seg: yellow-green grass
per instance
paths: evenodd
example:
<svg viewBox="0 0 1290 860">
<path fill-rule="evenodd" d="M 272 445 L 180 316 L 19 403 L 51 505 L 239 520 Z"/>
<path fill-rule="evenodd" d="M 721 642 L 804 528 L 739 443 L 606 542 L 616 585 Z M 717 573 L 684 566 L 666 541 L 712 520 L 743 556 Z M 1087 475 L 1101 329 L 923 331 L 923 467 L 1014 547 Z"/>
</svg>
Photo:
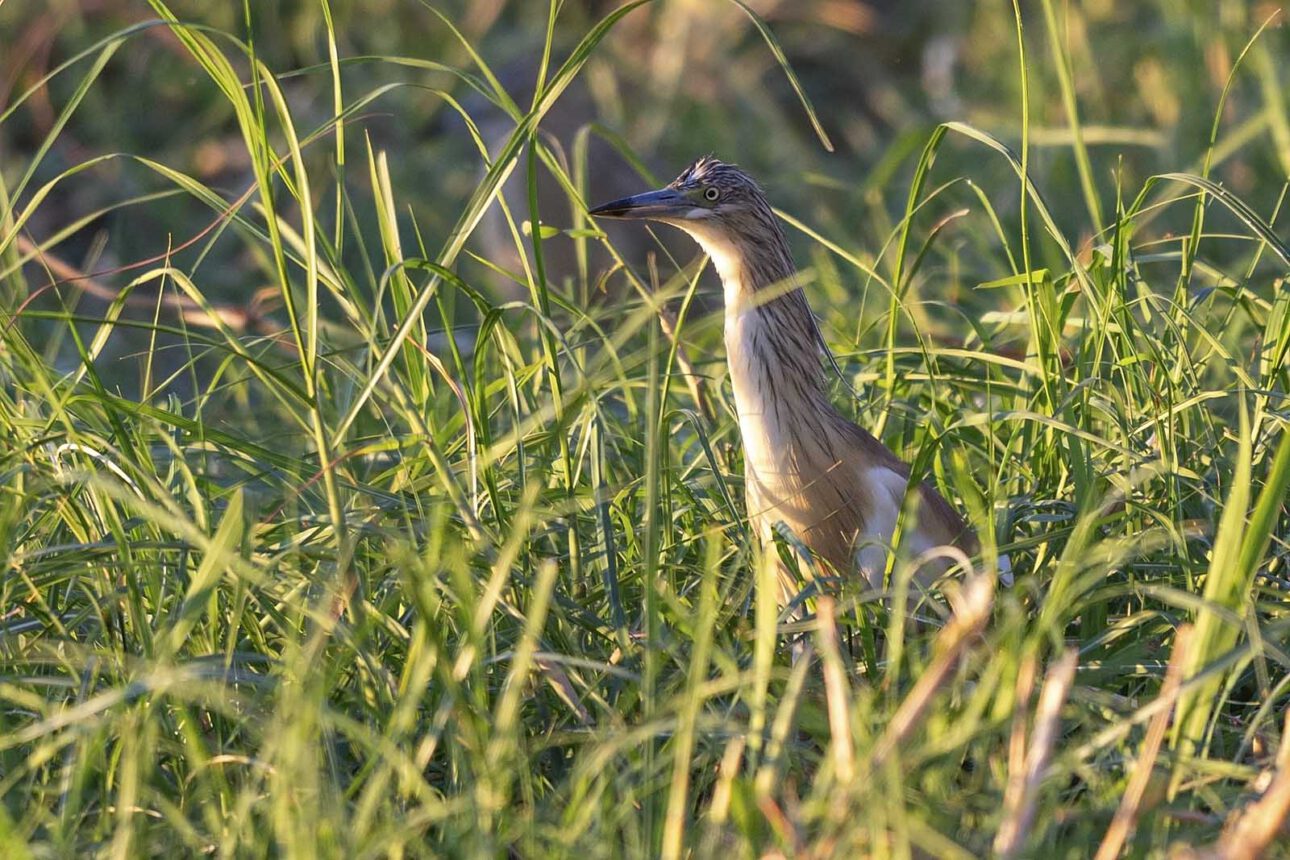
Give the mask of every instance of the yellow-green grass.
<svg viewBox="0 0 1290 860">
<path fill-rule="evenodd" d="M 423 29 L 364 39 L 364 2 L 303 2 L 211 10 L 151 0 L 121 29 L 69 8 L 56 64 L 20 77 L 0 120 L 0 281 L 4 286 L 0 356 L 0 855 L 467 856 L 1070 856 L 1155 856 L 1236 836 L 1224 833 L 1275 780 L 1290 682 L 1286 408 L 1290 252 L 1281 213 L 1290 158 L 1287 33 L 1238 3 L 1213 24 L 1182 1 L 1145 4 L 1112 40 L 1102 4 L 974 11 L 963 34 L 983 82 L 965 82 L 965 115 L 886 134 L 877 156 L 848 141 L 845 107 L 816 76 L 797 75 L 777 31 L 736 2 L 713 4 L 743 23 L 738 58 L 759 57 L 763 102 L 682 99 L 660 159 L 606 119 L 557 144 L 541 133 L 560 98 L 610 69 L 616 30 L 645 15 L 662 31 L 685 4 L 629 3 L 607 13 L 526 3 L 478 34 L 457 5 L 373 4 Z M 1006 550 L 1017 585 L 995 593 L 980 579 L 924 604 L 845 587 L 806 621 L 779 619 L 743 524 L 740 453 L 708 274 L 688 258 L 625 259 L 582 213 L 606 179 L 588 168 L 588 141 L 607 140 L 651 182 L 646 164 L 718 148 L 707 134 L 751 125 L 780 133 L 770 142 L 715 140 L 766 181 L 792 229 L 806 288 L 839 362 L 835 398 L 969 514 L 985 538 L 985 565 Z M 155 83 L 140 54 L 189 76 L 159 96 L 173 111 L 164 136 L 102 95 Z M 244 157 L 240 188 L 198 179 L 192 152 L 211 133 Z M 532 97 L 517 101 L 494 67 L 525 25 L 543 32 L 527 67 Z M 423 145 L 379 124 L 421 109 L 450 114 Z M 492 207 L 519 267 L 492 258 L 476 234 Z M 540 207 L 538 176 L 556 176 L 566 200 Z M 791 662 L 787 641 L 805 630 L 817 658 Z M 477 112 L 509 128 L 490 150 Z M 6 33 L 35 20 L 0 3 Z M 551 254 L 572 249 L 580 265 L 557 273 Z M 84 298 L 82 273 L 108 297 Z"/>
</svg>

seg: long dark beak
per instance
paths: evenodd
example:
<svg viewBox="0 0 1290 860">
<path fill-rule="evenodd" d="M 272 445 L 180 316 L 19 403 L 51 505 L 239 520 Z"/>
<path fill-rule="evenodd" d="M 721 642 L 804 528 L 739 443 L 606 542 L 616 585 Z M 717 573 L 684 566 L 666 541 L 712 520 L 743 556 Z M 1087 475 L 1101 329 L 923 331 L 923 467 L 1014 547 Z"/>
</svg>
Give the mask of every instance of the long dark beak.
<svg viewBox="0 0 1290 860">
<path fill-rule="evenodd" d="M 694 206 L 686 197 L 676 190 L 665 188 L 612 201 L 589 210 L 590 215 L 599 217 L 629 219 L 661 219 L 681 217 Z"/>
</svg>

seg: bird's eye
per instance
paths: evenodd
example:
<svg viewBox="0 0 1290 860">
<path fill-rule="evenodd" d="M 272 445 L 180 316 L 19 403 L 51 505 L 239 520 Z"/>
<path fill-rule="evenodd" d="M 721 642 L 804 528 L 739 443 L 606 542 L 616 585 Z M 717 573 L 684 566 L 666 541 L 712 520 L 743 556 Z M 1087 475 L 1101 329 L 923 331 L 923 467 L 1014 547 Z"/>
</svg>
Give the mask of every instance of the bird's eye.
<svg viewBox="0 0 1290 860">
<path fill-rule="evenodd" d="M 708 187 L 704 192 L 704 196 L 708 201 L 715 202 L 721 194 L 715 187 Z"/>
</svg>

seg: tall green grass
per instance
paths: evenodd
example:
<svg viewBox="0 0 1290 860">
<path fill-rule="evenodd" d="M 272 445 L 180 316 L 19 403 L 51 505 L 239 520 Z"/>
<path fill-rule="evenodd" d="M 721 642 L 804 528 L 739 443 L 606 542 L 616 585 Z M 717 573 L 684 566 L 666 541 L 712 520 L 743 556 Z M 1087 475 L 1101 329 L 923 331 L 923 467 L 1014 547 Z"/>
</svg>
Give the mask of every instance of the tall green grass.
<svg viewBox="0 0 1290 860">
<path fill-rule="evenodd" d="M 717 323 L 696 301 L 698 265 L 632 261 L 604 275 L 586 253 L 608 240 L 583 220 L 539 209 L 538 174 L 557 177 L 575 213 L 598 194 L 584 139 L 566 152 L 542 136 L 543 120 L 627 17 L 655 4 L 627 3 L 597 21 L 552 2 L 530 103 L 518 103 L 457 16 L 425 4 L 459 66 L 418 56 L 347 56 L 334 2 L 308 10 L 326 61 L 299 69 L 273 67 L 277 31 L 256 29 L 252 3 L 220 27 L 177 15 L 164 0 L 149 0 L 154 18 L 82 46 L 0 112 L 0 134 L 43 92 L 60 95 L 54 121 L 35 145 L 0 167 L 0 852 L 7 856 L 1160 856 L 1183 844 L 1237 850 L 1242 816 L 1275 824 L 1282 716 L 1290 699 L 1285 436 L 1290 264 L 1281 209 L 1284 169 L 1262 210 L 1213 178 L 1264 136 L 1283 159 L 1284 31 L 1251 28 L 1230 46 L 1226 87 L 1181 95 L 1211 107 L 1200 156 L 1147 178 L 1091 149 L 1108 129 L 1086 125 L 1069 27 L 1087 23 L 1048 1 L 1036 19 L 1018 7 L 1011 46 L 1017 100 L 996 127 L 951 120 L 892 144 L 889 158 L 837 208 L 785 213 L 803 250 L 803 280 L 857 398 L 839 383 L 835 398 L 970 513 L 984 537 L 987 573 L 999 551 L 1011 555 L 1018 583 L 997 592 L 988 573 L 945 585 L 944 600 L 897 609 L 882 596 L 851 587 L 804 621 L 777 619 L 770 573 L 751 553 L 741 505 L 740 457 Z M 249 185 L 230 191 L 144 152 L 64 161 L 62 140 L 127 53 L 159 31 L 247 153 Z M 116 201 L 112 211 L 183 204 L 209 228 L 159 241 L 158 257 L 126 272 L 61 258 L 79 222 L 36 230 L 47 207 L 103 170 L 145 175 L 148 193 Z M 402 153 L 384 148 L 364 124 L 406 90 L 422 87 L 458 116 L 479 170 L 465 195 L 421 208 L 392 176 Z M 1055 81 L 1076 191 L 1054 196 L 1066 155 L 1035 142 L 1036 87 Z M 813 106 L 772 30 L 748 10 L 753 41 L 824 142 Z M 490 207 L 501 208 L 520 268 L 499 274 L 471 240 Z M 490 151 L 467 94 L 505 116 L 512 130 Z M 123 342 L 145 368 L 137 397 L 107 358 Z M 580 249 L 580 272 L 557 279 L 546 249 L 567 241 Z M 356 90 L 347 82 L 372 67 L 424 79 Z M 258 309 L 204 285 L 231 267 Z M 111 297 L 100 309 L 78 297 L 84 273 Z M 813 642 L 814 659 L 791 662 L 786 643 L 795 634 Z M 525 297 L 503 301 L 492 278 L 516 278 Z M 526 197 L 522 211 L 501 195 L 518 176 Z M 1225 101 L 1239 87 L 1242 119 L 1234 127 Z"/>
</svg>

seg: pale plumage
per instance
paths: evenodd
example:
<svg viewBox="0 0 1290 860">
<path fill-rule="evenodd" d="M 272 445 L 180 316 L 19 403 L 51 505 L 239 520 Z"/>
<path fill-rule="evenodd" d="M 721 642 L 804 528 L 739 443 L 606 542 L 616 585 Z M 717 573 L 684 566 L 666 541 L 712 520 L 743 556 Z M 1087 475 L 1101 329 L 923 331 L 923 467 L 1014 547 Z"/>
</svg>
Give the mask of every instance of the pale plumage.
<svg viewBox="0 0 1290 860">
<path fill-rule="evenodd" d="M 723 283 L 725 303 L 725 344 L 744 451 L 747 505 L 750 521 L 763 544 L 771 540 L 777 523 L 784 523 L 817 556 L 841 574 L 858 570 L 872 584 L 879 584 L 886 566 L 887 552 L 907 486 L 909 468 L 875 438 L 839 414 L 827 396 L 820 357 L 825 346 L 805 297 L 794 281 L 795 270 L 784 233 L 758 185 L 738 167 L 702 157 L 665 188 L 606 204 L 591 211 L 596 216 L 658 220 L 679 227 L 694 237 L 710 257 Z M 920 484 L 911 528 L 904 529 L 906 545 L 914 554 L 947 544 L 972 555 L 978 547 L 974 532 L 930 485 Z M 780 601 L 787 604 L 801 586 L 782 575 Z M 945 571 L 945 562 L 933 562 L 920 571 L 923 582 Z"/>
</svg>

